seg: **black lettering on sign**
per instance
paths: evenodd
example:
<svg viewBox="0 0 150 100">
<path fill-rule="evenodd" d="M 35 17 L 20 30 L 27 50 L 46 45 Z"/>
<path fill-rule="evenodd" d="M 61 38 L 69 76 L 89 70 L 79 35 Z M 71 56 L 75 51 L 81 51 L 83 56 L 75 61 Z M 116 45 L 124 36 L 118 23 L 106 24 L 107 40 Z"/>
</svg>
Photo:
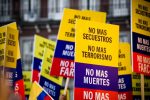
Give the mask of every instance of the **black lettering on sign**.
<svg viewBox="0 0 150 100">
<path fill-rule="evenodd" d="M 136 14 L 137 14 L 150 18 L 150 13 L 146 11 L 144 11 L 140 9 L 136 9 Z"/>
<path fill-rule="evenodd" d="M 145 11 L 148 11 L 148 7 L 144 6 L 145 5 L 138 4 L 138 8 Z"/>
<path fill-rule="evenodd" d="M 135 79 L 140 79 L 140 75 L 138 74 L 136 75 L 132 75 L 132 78 Z"/>
<path fill-rule="evenodd" d="M 14 57 L 12 57 L 6 56 L 6 60 L 9 62 L 15 62 L 15 61 Z"/>
<path fill-rule="evenodd" d="M 90 51 L 94 52 L 95 51 L 95 47 L 93 46 L 88 45 L 88 51 Z"/>
<path fill-rule="evenodd" d="M 71 28 L 71 32 L 75 32 L 75 28 Z"/>
<path fill-rule="evenodd" d="M 71 37 L 74 38 L 75 37 L 75 33 L 73 32 L 65 32 L 65 36 L 67 37 Z"/>
<path fill-rule="evenodd" d="M 134 24 L 136 24 L 136 28 L 146 31 L 150 32 L 150 27 L 136 23 Z"/>
<path fill-rule="evenodd" d="M 106 36 L 107 34 L 107 30 L 101 29 L 97 29 L 97 33 L 98 35 L 102 35 Z"/>
<path fill-rule="evenodd" d="M 80 19 L 80 15 L 74 15 L 75 20 L 76 19 Z"/>
<path fill-rule="evenodd" d="M 73 24 L 75 24 L 75 19 L 68 19 L 68 23 Z"/>
<path fill-rule="evenodd" d="M 89 31 L 87 32 L 91 33 L 95 33 L 95 28 L 89 27 Z"/>
<path fill-rule="evenodd" d="M 9 39 L 14 40 L 15 38 L 16 37 L 12 34 L 9 34 Z"/>
<path fill-rule="evenodd" d="M 88 40 L 101 42 L 112 43 L 112 37 L 101 36 L 92 34 L 83 33 L 83 39 Z M 94 34 L 94 31 L 93 32 Z"/>
<path fill-rule="evenodd" d="M 16 42 L 12 40 L 8 40 L 8 45 L 13 46 L 17 45 L 16 44 Z"/>
<path fill-rule="evenodd" d="M 47 62 L 52 63 L 52 58 L 47 58 Z"/>
<path fill-rule="evenodd" d="M 82 16 L 82 20 L 91 20 L 91 18 L 90 17 Z"/>
<path fill-rule="evenodd" d="M 82 57 L 85 58 L 98 59 L 111 61 L 112 59 L 112 55 L 104 54 L 96 53 L 90 52 L 82 51 Z"/>
<path fill-rule="evenodd" d="M 118 70 L 121 71 L 126 70 L 126 66 L 122 66 L 120 67 L 119 65 Z"/>
<path fill-rule="evenodd" d="M 141 90 L 141 88 L 139 88 L 133 87 L 132 90 L 135 91 L 140 92 Z"/>
<path fill-rule="evenodd" d="M 0 33 L 0 38 L 4 38 L 6 35 L 6 33 L 4 32 L 2 33 Z"/>
<path fill-rule="evenodd" d="M 7 39 L 4 38 L 0 39 L 0 44 L 4 44 L 6 40 Z"/>
</svg>

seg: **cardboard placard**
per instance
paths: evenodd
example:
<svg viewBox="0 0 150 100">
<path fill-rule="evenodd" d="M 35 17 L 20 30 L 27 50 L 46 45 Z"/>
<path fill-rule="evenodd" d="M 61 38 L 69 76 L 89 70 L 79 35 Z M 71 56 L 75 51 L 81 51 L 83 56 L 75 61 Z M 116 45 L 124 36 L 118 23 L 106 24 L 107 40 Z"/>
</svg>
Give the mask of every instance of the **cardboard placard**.
<svg viewBox="0 0 150 100">
<path fill-rule="evenodd" d="M 55 44 L 55 42 L 42 37 L 37 35 L 35 35 L 34 40 L 34 45 L 33 56 L 32 71 L 32 82 L 36 81 L 39 82 L 39 80 L 40 74 L 39 76 L 41 69 L 41 64 L 43 56 L 44 50 L 45 47 L 49 49 L 54 50 Z"/>
<path fill-rule="evenodd" d="M 75 33 L 75 27 L 76 19 L 86 20 L 91 21 L 95 21 L 103 23 L 105 23 L 106 19 L 106 13 L 101 12 L 89 11 L 82 11 L 70 9 L 65 8 L 64 11 L 62 20 L 60 26 L 58 34 L 56 47 L 54 55 L 54 58 L 52 64 L 52 69 L 50 73 L 51 75 L 56 76 L 60 76 L 72 78 L 74 77 L 74 51 Z M 65 65 L 68 64 L 68 66 Z"/>
<path fill-rule="evenodd" d="M 62 77 L 58 77 L 50 76 L 49 73 L 51 69 L 51 65 L 54 52 L 54 50 L 52 50 L 45 48 L 42 61 L 41 68 L 42 68 L 41 71 L 40 79 L 39 83 L 41 86 L 42 87 L 46 90 L 44 91 L 47 91 L 48 94 L 52 96 L 55 100 L 58 100 L 59 98 L 60 90 L 62 83 L 63 79 Z"/>
<path fill-rule="evenodd" d="M 132 71 L 132 69 L 130 60 L 131 61 L 130 57 L 131 59 L 130 52 L 130 45 L 129 43 L 125 43 L 121 42 L 123 43 L 119 43 L 119 55 L 118 70 L 118 76 L 119 74 L 118 79 L 118 100 L 132 100 L 132 82 L 131 75 Z"/>
<path fill-rule="evenodd" d="M 50 76 L 49 73 L 51 69 L 52 60 L 54 53 L 54 51 L 52 50 L 48 50 L 50 49 L 45 48 L 42 61 L 41 67 L 41 71 L 40 76 L 44 77 L 48 79 L 61 86 L 62 84 L 63 77 L 62 79 L 62 77 L 58 77 Z M 41 81 L 41 78 L 40 79 Z"/>
<path fill-rule="evenodd" d="M 119 76 L 120 75 L 125 75 L 133 73 L 132 72 L 131 61 L 130 48 L 130 44 L 128 43 L 119 43 L 119 56 L 118 71 Z"/>
<path fill-rule="evenodd" d="M 22 69 L 21 59 L 20 50 L 19 42 L 18 40 L 17 49 L 17 62 L 15 72 L 13 73 L 14 75 L 14 81 L 13 79 L 14 89 L 15 93 L 20 95 L 22 100 L 25 100 L 25 95 L 24 82 L 23 78 Z M 11 23 L 4 26 L 12 28 L 16 30 L 17 30 L 17 27 L 16 22 Z"/>
<path fill-rule="evenodd" d="M 132 90 L 133 96 L 133 100 L 137 99 L 141 99 L 141 84 L 140 80 L 141 78 L 140 74 L 132 73 L 132 88 L 133 92 Z M 148 76 L 144 76 L 144 86 L 145 94 L 144 92 L 145 100 L 146 100 L 150 99 L 150 77 Z"/>
<path fill-rule="evenodd" d="M 76 32 L 75 41 L 76 39 L 75 46 L 75 81 L 74 96 L 74 100 L 93 99 L 99 100 L 100 99 L 110 100 L 113 99 L 118 99 L 118 51 L 115 51 L 119 49 L 119 26 L 115 25 L 98 23 L 97 22 L 87 21 L 78 20 L 77 19 L 75 29 L 76 27 Z M 112 47 L 114 48 L 116 49 L 112 49 Z"/>
<path fill-rule="evenodd" d="M 17 52 L 16 48 L 18 47 L 18 31 L 13 27 L 14 23 L 12 24 L 8 24 L 8 25 L 1 27 L 0 28 L 0 33 L 1 41 L 0 39 L 1 43 L 0 45 L 1 49 L 1 57 L 0 62 L 2 67 L 1 67 L 3 72 L 5 72 L 2 74 L 6 74 L 4 75 L 8 82 L 8 87 L 9 85 L 12 89 L 13 87 L 14 83 L 13 85 L 14 79 L 13 81 L 14 77 L 14 74 L 17 62 Z M 10 25 L 10 27 L 8 26 Z"/>
<path fill-rule="evenodd" d="M 150 25 L 149 21 L 150 19 L 149 15 L 150 11 L 150 3 L 143 0 L 132 0 L 131 3 L 132 1 L 131 13 L 132 11 L 131 24 L 132 28 L 131 33 L 132 55 L 132 60 L 133 72 L 134 72 L 150 76 Z"/>
<path fill-rule="evenodd" d="M 26 98 L 28 98 L 30 93 L 32 83 L 31 82 L 31 71 L 23 71 L 23 76 L 25 88 L 25 94 Z"/>
</svg>

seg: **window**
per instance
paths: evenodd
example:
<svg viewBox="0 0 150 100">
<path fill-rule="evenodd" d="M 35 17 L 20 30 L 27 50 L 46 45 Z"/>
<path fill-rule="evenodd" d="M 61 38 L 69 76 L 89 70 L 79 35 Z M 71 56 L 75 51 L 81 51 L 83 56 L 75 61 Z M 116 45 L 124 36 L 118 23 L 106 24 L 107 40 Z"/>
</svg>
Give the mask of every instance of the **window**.
<svg viewBox="0 0 150 100">
<path fill-rule="evenodd" d="M 22 2 L 22 13 L 23 11 L 22 16 L 24 20 L 25 21 L 34 21 L 38 19 L 39 18 L 40 8 L 40 1 L 38 0 L 34 1 L 36 0 L 22 0 L 21 4 Z"/>
<path fill-rule="evenodd" d="M 124 16 L 128 16 L 129 15 L 129 11 L 130 7 L 129 4 L 129 0 L 112 0 L 108 3 L 110 3 L 110 9 L 109 7 L 110 11 L 111 12 L 109 12 L 111 16 L 115 17 Z"/>
<path fill-rule="evenodd" d="M 21 37 L 20 40 L 20 46 L 21 50 L 22 54 L 21 52 L 22 56 L 21 54 L 22 60 L 23 71 L 31 71 L 31 67 L 33 56 L 33 45 L 34 37 L 30 36 L 32 37 Z"/>
<path fill-rule="evenodd" d="M 79 0 L 79 9 L 85 10 L 86 9 L 95 10 L 96 11 L 100 11 L 100 0 Z"/>
<path fill-rule="evenodd" d="M 48 18 L 51 19 L 56 20 L 60 20 L 62 16 L 63 10 L 65 8 L 69 8 L 70 6 L 70 0 L 48 0 Z"/>
<path fill-rule="evenodd" d="M 0 0 L 0 20 L 1 22 L 4 21 L 2 22 L 10 21 L 12 17 L 12 0 Z"/>
</svg>

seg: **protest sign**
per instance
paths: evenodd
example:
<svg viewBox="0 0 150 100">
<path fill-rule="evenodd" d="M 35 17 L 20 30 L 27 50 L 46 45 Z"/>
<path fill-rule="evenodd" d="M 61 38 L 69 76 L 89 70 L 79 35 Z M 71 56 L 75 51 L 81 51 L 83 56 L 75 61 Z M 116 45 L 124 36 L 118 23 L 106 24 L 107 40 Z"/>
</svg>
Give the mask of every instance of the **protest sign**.
<svg viewBox="0 0 150 100">
<path fill-rule="evenodd" d="M 44 51 L 44 49 L 45 47 L 49 49 L 54 50 L 54 45 L 56 44 L 52 41 L 37 35 L 35 35 L 34 38 L 34 43 L 33 56 L 32 71 L 32 82 L 36 81 L 39 82 L 39 80 L 40 74 L 39 76 L 41 69 L 41 64 Z"/>
<path fill-rule="evenodd" d="M 106 99 L 104 100 L 118 99 L 118 58 L 119 32 L 119 28 L 117 25 L 105 24 L 90 21 L 86 21 L 78 20 L 76 22 L 75 30 L 76 28 L 75 43 L 75 83 L 74 96 L 74 100 L 79 100 L 88 99 L 99 100 Z M 114 48 L 116 49 L 112 49 L 112 47 Z"/>
<path fill-rule="evenodd" d="M 59 98 L 60 90 L 62 83 L 63 79 L 62 77 L 58 77 L 50 76 L 49 73 L 51 69 L 52 60 L 54 52 L 54 50 L 52 50 L 45 48 L 42 61 L 41 68 L 42 68 L 41 71 L 39 85 L 40 83 L 41 87 L 43 87 L 48 94 L 52 96 L 55 100 L 58 100 Z"/>
<path fill-rule="evenodd" d="M 61 22 L 58 34 L 56 47 L 54 55 L 54 58 L 52 64 L 52 69 L 50 73 L 51 75 L 56 76 L 60 76 L 72 78 L 74 77 L 74 51 L 75 33 L 75 27 L 76 19 L 78 19 L 90 21 L 95 21 L 105 23 L 106 17 L 106 13 L 101 12 L 89 11 L 82 11 L 76 10 L 65 8 L 64 10 L 63 17 L 61 21 Z"/>
<path fill-rule="evenodd" d="M 119 74 L 118 79 L 118 100 L 132 100 L 132 81 L 131 76 L 132 70 L 130 69 L 132 69 L 131 65 L 130 52 L 130 44 L 128 43 L 119 43 L 119 55 L 118 70 L 118 76 Z"/>
<path fill-rule="evenodd" d="M 143 0 L 131 0 L 132 4 L 131 11 L 132 11 L 131 18 L 131 27 L 132 25 L 131 32 L 132 32 L 131 34 L 132 54 L 132 58 L 133 72 L 134 72 L 150 76 L 150 25 L 149 23 L 150 19 L 149 15 L 150 11 L 150 3 Z"/>
</svg>

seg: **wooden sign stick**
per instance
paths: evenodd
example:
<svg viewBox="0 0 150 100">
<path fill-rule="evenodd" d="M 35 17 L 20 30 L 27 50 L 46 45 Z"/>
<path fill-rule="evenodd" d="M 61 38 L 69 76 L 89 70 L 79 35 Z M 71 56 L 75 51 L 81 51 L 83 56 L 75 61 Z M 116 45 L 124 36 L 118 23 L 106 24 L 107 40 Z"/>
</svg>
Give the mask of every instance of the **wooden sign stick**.
<svg viewBox="0 0 150 100">
<path fill-rule="evenodd" d="M 144 76 L 145 75 L 141 74 L 141 100 L 145 100 L 144 89 Z"/>
<path fill-rule="evenodd" d="M 66 81 L 65 85 L 64 94 L 65 96 L 67 94 L 67 90 L 70 78 L 67 78 Z"/>
</svg>

